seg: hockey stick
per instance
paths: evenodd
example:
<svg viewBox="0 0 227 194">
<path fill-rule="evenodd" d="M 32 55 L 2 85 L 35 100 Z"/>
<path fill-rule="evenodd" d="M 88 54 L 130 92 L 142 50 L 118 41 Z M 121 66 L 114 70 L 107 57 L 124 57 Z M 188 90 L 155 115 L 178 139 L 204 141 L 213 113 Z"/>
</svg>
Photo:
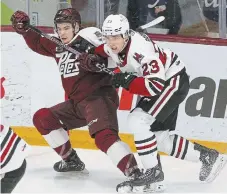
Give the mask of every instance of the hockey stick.
<svg viewBox="0 0 227 194">
<path fill-rule="evenodd" d="M 59 46 L 61 46 L 67 50 L 75 54 L 79 54 L 81 53 L 77 51 L 71 47 L 67 45 L 66 45 L 54 37 L 42 32 L 42 31 L 31 25 L 29 25 L 29 28 L 35 32 L 48 39 L 53 42 Z M 157 18 L 146 24 L 139 27 L 138 26 L 138 30 L 143 30 L 150 27 L 154 26 L 162 22 L 165 18 L 164 16 L 161 16 Z"/>
<path fill-rule="evenodd" d="M 71 47 L 67 45 L 66 45 L 59 40 L 54 37 L 42 32 L 42 31 L 31 25 L 29 25 L 29 28 L 33 31 L 46 38 L 55 43 L 55 44 L 64 48 L 68 51 L 69 51 L 75 54 L 81 54 L 81 53 Z M 139 27 L 138 30 L 139 32 L 139 30 L 143 30 L 150 27 L 154 26 L 162 22 L 165 18 L 164 16 L 161 16 L 157 18 L 146 24 Z"/>
<path fill-rule="evenodd" d="M 54 37 L 42 32 L 42 31 L 31 25 L 29 25 L 29 27 L 30 29 L 43 37 L 44 37 L 53 42 L 57 45 L 62 47 L 66 50 L 72 53 L 77 55 L 80 54 L 82 54 L 73 48 L 61 42 L 61 41 Z M 161 16 L 157 18 L 146 24 L 139 27 L 138 30 L 139 32 L 139 30 L 143 30 L 145 29 L 156 25 L 163 21 L 166 18 L 163 16 Z M 99 68 L 103 71 L 110 74 L 111 75 L 115 74 L 107 68 L 100 66 Z"/>
<path fill-rule="evenodd" d="M 143 30 L 156 25 L 160 23 L 165 20 L 165 17 L 163 16 L 161 16 L 157 18 L 148 23 L 137 28 L 138 32 L 140 30 Z"/>
<path fill-rule="evenodd" d="M 29 27 L 30 29 L 43 37 L 44 37 L 53 42 L 57 45 L 60 46 L 64 48 L 68 51 L 73 52 L 71 53 L 78 55 L 76 54 L 81 54 L 81 53 L 69 46 L 61 42 L 61 41 L 54 37 L 42 32 L 42 31 L 31 25 L 29 25 Z"/>
<path fill-rule="evenodd" d="M 73 48 L 61 42 L 61 41 L 54 37 L 42 32 L 42 31 L 31 25 L 29 25 L 29 27 L 30 29 L 43 37 L 47 38 L 49 40 L 55 43 L 56 45 L 61 46 L 66 50 L 76 55 L 78 55 L 82 53 L 80 52 L 79 52 Z M 101 71 L 105 72 L 111 75 L 115 75 L 114 74 L 110 69 L 105 67 L 101 64 L 97 64 L 97 66 L 100 70 Z"/>
</svg>

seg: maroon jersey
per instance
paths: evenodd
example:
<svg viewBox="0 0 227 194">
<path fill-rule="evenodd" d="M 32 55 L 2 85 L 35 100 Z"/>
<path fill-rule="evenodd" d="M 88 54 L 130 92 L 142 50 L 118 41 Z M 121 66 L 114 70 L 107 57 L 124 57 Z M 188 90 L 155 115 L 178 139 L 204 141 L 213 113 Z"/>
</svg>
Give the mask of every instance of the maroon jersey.
<svg viewBox="0 0 227 194">
<path fill-rule="evenodd" d="M 85 98 L 94 91 L 104 86 L 111 86 L 111 76 L 106 73 L 101 73 L 85 71 L 84 69 L 80 68 L 79 63 L 77 60 L 78 56 L 61 48 L 59 48 L 56 44 L 32 31 L 33 30 L 29 30 L 24 36 L 24 38 L 28 46 L 34 51 L 42 55 L 52 57 L 56 60 L 59 70 L 61 77 L 63 87 L 68 97 L 69 98 L 75 100 L 75 102 L 79 102 Z M 70 44 L 70 46 L 74 47 L 81 52 L 85 52 L 85 51 L 93 46 L 97 47 L 103 43 L 100 37 L 100 30 L 94 27 L 90 27 L 81 30 L 74 38 Z"/>
</svg>

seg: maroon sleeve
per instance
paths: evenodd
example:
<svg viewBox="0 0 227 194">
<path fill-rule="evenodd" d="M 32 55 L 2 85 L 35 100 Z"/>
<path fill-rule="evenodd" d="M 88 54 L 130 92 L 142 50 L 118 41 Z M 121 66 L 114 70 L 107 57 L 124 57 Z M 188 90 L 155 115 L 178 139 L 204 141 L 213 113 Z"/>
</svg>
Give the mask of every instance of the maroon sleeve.
<svg viewBox="0 0 227 194">
<path fill-rule="evenodd" d="M 29 30 L 23 37 L 25 40 L 29 48 L 33 50 L 33 51 L 42 55 L 51 57 L 55 57 L 56 44 L 49 40 L 44 37 L 42 37 L 38 34 L 37 33 L 32 31 L 33 30 Z"/>
</svg>

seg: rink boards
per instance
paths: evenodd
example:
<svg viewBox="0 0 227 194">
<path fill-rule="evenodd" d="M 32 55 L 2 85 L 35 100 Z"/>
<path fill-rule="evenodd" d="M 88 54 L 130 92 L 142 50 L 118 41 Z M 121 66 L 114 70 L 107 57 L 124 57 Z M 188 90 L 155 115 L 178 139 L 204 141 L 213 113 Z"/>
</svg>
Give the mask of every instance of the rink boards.
<svg viewBox="0 0 227 194">
<path fill-rule="evenodd" d="M 186 63 L 191 85 L 190 91 L 186 99 L 180 106 L 176 132 L 192 140 L 200 141 L 210 147 L 214 147 L 223 152 L 227 149 L 227 70 L 226 63 L 227 43 L 223 41 L 211 41 L 209 45 L 189 43 L 181 43 L 171 38 L 165 41 L 158 41 L 160 45 L 169 48 L 177 53 L 184 62 Z M 35 145 L 46 145 L 45 142 L 33 126 L 32 121 L 32 116 L 39 108 L 52 106 L 65 100 L 65 96 L 61 84 L 59 73 L 54 60 L 50 58 L 39 55 L 31 51 L 26 45 L 22 37 L 12 32 L 2 32 L 2 42 L 1 46 L 2 54 L 2 60 L 1 77 L 5 79 L 1 85 L 1 100 L 2 124 L 14 126 L 13 129 L 30 144 Z M 129 94 L 127 91 L 121 89 L 118 91 L 120 99 L 120 106 L 118 112 L 121 137 L 135 150 L 133 138 L 127 126 L 127 116 L 138 100 L 138 96 Z M 73 147 L 95 149 L 94 141 L 90 137 L 86 127 L 74 130 L 69 132 Z"/>
</svg>

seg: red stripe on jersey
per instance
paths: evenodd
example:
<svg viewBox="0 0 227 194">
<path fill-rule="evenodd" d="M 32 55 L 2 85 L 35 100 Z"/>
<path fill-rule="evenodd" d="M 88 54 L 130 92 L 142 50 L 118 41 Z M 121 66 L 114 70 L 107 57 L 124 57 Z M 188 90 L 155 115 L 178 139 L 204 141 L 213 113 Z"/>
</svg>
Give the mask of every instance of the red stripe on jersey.
<svg viewBox="0 0 227 194">
<path fill-rule="evenodd" d="M 15 133 L 11 136 L 11 137 L 6 147 L 1 156 L 1 160 L 0 158 L 1 162 L 3 161 L 5 157 L 8 153 L 10 149 L 11 148 L 14 141 L 17 136 Z"/>
<path fill-rule="evenodd" d="M 148 148 L 150 148 L 158 144 L 157 143 L 156 141 L 152 143 L 147 145 L 137 147 L 136 145 L 136 149 L 138 150 L 142 150 Z"/>
<path fill-rule="evenodd" d="M 152 112 L 151 115 L 154 115 L 155 113 L 161 105 L 163 102 L 168 96 L 176 86 L 176 83 L 177 77 L 175 77 L 173 82 L 173 86 L 169 89 L 160 101 Z"/>
<path fill-rule="evenodd" d="M 183 140 L 182 136 L 180 139 L 178 150 L 177 153 L 176 158 L 178 158 L 182 150 Z"/>
<path fill-rule="evenodd" d="M 167 58 L 166 53 L 165 53 L 161 51 L 159 51 L 159 58 L 164 66 L 165 66 Z"/>
<path fill-rule="evenodd" d="M 107 54 L 104 49 L 104 44 L 101 45 L 95 48 L 95 54 L 101 55 L 103 57 L 107 58 L 110 56 L 108 55 Z"/>
<path fill-rule="evenodd" d="M 165 52 L 160 49 L 157 45 L 158 44 L 156 44 L 152 41 L 151 41 L 153 44 L 155 52 L 159 54 L 159 58 L 163 65 L 165 66 L 167 58 L 167 56 Z"/>
<path fill-rule="evenodd" d="M 0 125 L 0 132 L 2 132 L 4 128 L 4 127 L 1 123 Z"/>
<path fill-rule="evenodd" d="M 151 79 L 150 81 L 151 81 L 154 86 L 155 84 L 155 88 L 156 87 L 161 91 L 162 91 L 164 86 L 157 81 Z"/>
<path fill-rule="evenodd" d="M 118 67 L 114 69 L 113 72 L 116 73 L 120 73 L 121 71 Z"/>
<path fill-rule="evenodd" d="M 135 94 L 146 96 L 151 96 L 151 95 L 147 89 L 145 85 L 145 79 L 142 77 L 138 77 L 134 79 L 129 86 L 129 92 Z"/>
</svg>

